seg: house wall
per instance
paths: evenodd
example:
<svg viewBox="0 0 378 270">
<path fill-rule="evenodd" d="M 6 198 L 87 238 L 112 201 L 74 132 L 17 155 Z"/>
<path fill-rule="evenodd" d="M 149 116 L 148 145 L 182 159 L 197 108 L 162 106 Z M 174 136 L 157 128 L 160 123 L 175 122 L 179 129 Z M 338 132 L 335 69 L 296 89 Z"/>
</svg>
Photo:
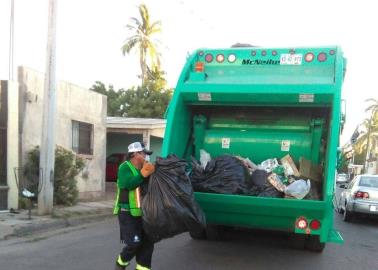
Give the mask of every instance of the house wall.
<svg viewBox="0 0 378 270">
<path fill-rule="evenodd" d="M 105 191 L 105 171 L 106 145 L 106 121 L 107 101 L 105 96 L 67 82 L 58 82 L 56 90 L 56 107 L 55 130 L 55 144 L 63 147 L 72 151 L 72 120 L 88 123 L 93 125 L 93 155 L 78 155 L 85 159 L 85 168 L 77 177 L 79 193 L 79 199 L 94 199 L 103 196 Z M 26 158 L 27 153 L 41 142 L 41 132 L 42 124 L 44 75 L 30 69 L 23 67 L 19 67 L 18 71 L 18 75 L 20 95 L 20 120 L 22 144 L 21 142 L 22 163 L 24 163 Z"/>
<path fill-rule="evenodd" d="M 18 96 L 18 86 L 16 82 L 10 81 L 1 81 L 0 86 L 0 128 L 1 126 L 0 153 L 0 210 L 9 209 L 11 208 L 16 209 L 18 208 L 18 190 L 16 178 L 14 173 L 14 169 L 19 167 L 19 139 L 18 135 L 19 131 L 18 120 L 18 107 L 19 103 Z"/>
</svg>

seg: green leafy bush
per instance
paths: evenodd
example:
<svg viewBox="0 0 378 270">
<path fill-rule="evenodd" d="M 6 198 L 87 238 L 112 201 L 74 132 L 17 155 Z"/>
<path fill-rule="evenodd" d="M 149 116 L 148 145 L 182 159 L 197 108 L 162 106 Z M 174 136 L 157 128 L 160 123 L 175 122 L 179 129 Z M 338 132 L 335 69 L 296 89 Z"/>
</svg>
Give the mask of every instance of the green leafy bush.
<svg viewBox="0 0 378 270">
<path fill-rule="evenodd" d="M 78 157 L 75 153 L 60 146 L 57 146 L 55 150 L 54 184 L 54 204 L 70 206 L 77 203 L 78 193 L 77 182 L 75 178 L 84 167 L 84 162 L 82 158 Z M 39 160 L 40 152 L 39 147 L 36 147 L 27 154 L 27 159 L 23 169 L 24 177 L 39 177 Z M 33 188 L 30 192 L 35 192 L 37 188 Z"/>
</svg>

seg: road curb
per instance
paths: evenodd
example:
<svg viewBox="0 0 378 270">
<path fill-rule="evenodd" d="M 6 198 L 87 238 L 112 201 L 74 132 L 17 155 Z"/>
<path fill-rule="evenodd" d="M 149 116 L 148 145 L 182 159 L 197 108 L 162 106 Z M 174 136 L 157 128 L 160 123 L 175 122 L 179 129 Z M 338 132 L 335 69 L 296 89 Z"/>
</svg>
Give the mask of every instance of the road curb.
<svg viewBox="0 0 378 270">
<path fill-rule="evenodd" d="M 39 223 L 35 223 L 24 225 L 17 226 L 13 227 L 13 232 L 4 236 L 1 240 L 5 240 L 14 237 L 20 237 L 30 235 L 35 233 L 39 233 L 56 230 L 64 228 L 77 226 L 85 224 L 104 220 L 110 218 L 114 216 L 110 211 L 105 213 L 89 214 L 85 215 L 81 215 L 70 217 L 59 217 L 48 221 L 44 221 Z"/>
</svg>

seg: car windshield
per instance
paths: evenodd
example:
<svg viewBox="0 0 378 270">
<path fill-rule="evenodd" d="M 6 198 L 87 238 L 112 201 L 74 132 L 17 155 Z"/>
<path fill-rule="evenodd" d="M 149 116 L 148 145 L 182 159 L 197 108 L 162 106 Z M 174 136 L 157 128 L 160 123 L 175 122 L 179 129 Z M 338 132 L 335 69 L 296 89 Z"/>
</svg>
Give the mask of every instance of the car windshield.
<svg viewBox="0 0 378 270">
<path fill-rule="evenodd" d="M 364 176 L 363 178 L 362 176 L 359 184 L 359 186 L 367 187 L 371 187 L 378 188 L 378 175 L 377 177 L 373 176 Z"/>
</svg>

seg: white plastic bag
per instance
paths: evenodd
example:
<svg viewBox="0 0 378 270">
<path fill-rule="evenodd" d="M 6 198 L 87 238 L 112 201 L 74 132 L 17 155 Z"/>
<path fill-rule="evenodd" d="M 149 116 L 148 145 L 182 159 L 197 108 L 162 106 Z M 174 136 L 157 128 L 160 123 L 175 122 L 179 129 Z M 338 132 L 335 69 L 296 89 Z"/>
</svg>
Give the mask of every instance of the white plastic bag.
<svg viewBox="0 0 378 270">
<path fill-rule="evenodd" d="M 279 165 L 277 159 L 275 158 L 273 159 L 269 159 L 262 162 L 258 167 L 260 169 L 262 169 L 268 172 L 268 173 L 272 172 L 273 169 Z"/>
<path fill-rule="evenodd" d="M 209 153 L 202 149 L 200 149 L 200 160 L 201 166 L 204 170 L 205 169 L 207 164 L 211 159 L 211 157 Z"/>
<path fill-rule="evenodd" d="M 310 180 L 308 180 L 306 181 L 301 179 L 294 182 L 287 186 L 284 192 L 285 192 L 285 194 L 296 198 L 299 199 L 303 199 L 309 192 L 311 188 L 311 185 Z"/>
</svg>

